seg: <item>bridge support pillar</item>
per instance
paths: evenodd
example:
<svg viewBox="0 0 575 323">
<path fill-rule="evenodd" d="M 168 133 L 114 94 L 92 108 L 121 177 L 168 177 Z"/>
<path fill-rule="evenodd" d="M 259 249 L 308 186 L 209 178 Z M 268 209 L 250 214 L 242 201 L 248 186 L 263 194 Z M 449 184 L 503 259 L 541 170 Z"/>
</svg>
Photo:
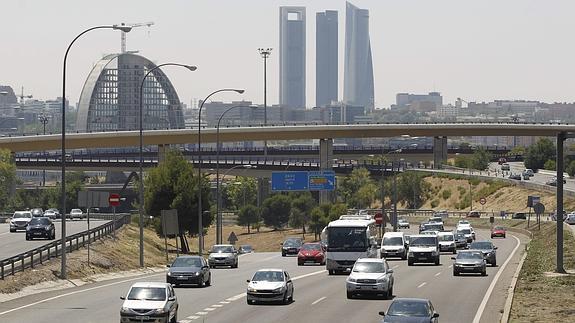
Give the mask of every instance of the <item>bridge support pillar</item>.
<svg viewBox="0 0 575 323">
<path fill-rule="evenodd" d="M 320 170 L 324 171 L 328 170 L 331 171 L 333 164 L 333 138 L 328 138 L 326 139 L 320 139 L 320 145 L 319 154 L 320 152 L 319 161 L 319 166 Z M 319 200 L 320 204 L 326 204 L 332 202 L 334 198 L 334 192 L 330 191 L 320 191 Z"/>
<path fill-rule="evenodd" d="M 448 145 L 447 147 L 447 136 L 435 136 L 433 142 L 433 169 L 439 169 L 444 168 L 441 166 L 447 162 Z"/>
</svg>

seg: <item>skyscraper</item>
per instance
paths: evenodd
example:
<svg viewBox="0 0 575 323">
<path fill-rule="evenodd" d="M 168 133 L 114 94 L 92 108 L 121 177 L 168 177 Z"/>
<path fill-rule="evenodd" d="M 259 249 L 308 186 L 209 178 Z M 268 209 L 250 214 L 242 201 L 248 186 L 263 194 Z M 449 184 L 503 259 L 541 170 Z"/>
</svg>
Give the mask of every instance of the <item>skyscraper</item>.
<svg viewBox="0 0 575 323">
<path fill-rule="evenodd" d="M 281 105 L 293 108 L 305 108 L 305 74 L 306 66 L 305 62 L 306 48 L 306 39 L 305 34 L 306 28 L 305 7 L 298 7 L 286 6 L 280 8 L 280 36 L 279 55 L 280 61 L 279 100 Z"/>
<path fill-rule="evenodd" d="M 366 112 L 372 111 L 374 107 L 374 84 L 372 58 L 371 52 L 369 32 L 369 11 L 366 9 L 360 9 L 348 2 L 346 3 L 345 50 L 344 79 L 344 103 L 350 105 L 365 107 Z"/>
<path fill-rule="evenodd" d="M 338 12 L 331 10 L 316 13 L 316 106 L 321 107 L 329 105 L 333 101 L 338 101 Z"/>
</svg>

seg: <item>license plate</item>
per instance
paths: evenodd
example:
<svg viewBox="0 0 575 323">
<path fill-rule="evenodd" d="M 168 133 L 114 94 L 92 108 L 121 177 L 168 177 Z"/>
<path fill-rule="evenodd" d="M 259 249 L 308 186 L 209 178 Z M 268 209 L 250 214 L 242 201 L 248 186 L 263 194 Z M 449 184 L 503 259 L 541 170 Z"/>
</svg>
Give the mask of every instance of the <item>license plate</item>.
<svg viewBox="0 0 575 323">
<path fill-rule="evenodd" d="M 40 232 L 35 232 L 32 234 L 37 235 L 42 235 L 42 233 Z"/>
<path fill-rule="evenodd" d="M 185 280 L 188 278 L 184 277 L 179 277 L 176 279 L 181 280 Z"/>
<path fill-rule="evenodd" d="M 137 318 L 140 320 L 149 320 L 149 316 L 138 316 Z"/>
<path fill-rule="evenodd" d="M 420 258 L 417 259 L 419 260 L 424 260 L 428 259 L 424 257 L 420 257 Z"/>
</svg>

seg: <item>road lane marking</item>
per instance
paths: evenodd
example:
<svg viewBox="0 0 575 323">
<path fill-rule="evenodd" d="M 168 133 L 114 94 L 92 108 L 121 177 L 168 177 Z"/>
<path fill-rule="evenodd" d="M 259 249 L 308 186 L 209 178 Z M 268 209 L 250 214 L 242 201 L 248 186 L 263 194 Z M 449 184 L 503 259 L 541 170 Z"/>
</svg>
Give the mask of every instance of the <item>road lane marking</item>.
<svg viewBox="0 0 575 323">
<path fill-rule="evenodd" d="M 181 323 L 189 323 L 192 321 L 190 320 L 181 320 L 177 322 Z"/>
<path fill-rule="evenodd" d="M 218 303 L 223 304 L 228 304 L 231 302 L 227 301 L 221 301 Z"/>
<path fill-rule="evenodd" d="M 207 307 L 209 308 L 205 308 L 204 311 L 210 312 L 215 310 L 217 308 Z"/>
<path fill-rule="evenodd" d="M 520 239 L 513 235 L 510 235 L 517 240 L 517 244 L 510 255 L 499 269 L 496 274 L 484 296 L 484 297 L 477 311 L 473 320 L 473 323 L 479 323 L 484 310 L 494 288 L 501 274 L 515 253 L 518 249 L 520 247 L 521 243 Z"/>
<path fill-rule="evenodd" d="M 318 299 L 311 304 L 312 305 L 314 305 L 320 302 L 325 299 L 326 299 L 326 297 L 322 297 Z"/>
<path fill-rule="evenodd" d="M 440 275 L 442 273 L 440 272 L 436 273 L 434 276 L 436 277 Z"/>
<path fill-rule="evenodd" d="M 232 302 L 237 300 L 241 298 L 246 296 L 248 294 L 244 293 L 243 293 L 236 295 L 226 299 L 226 301 Z"/>
<path fill-rule="evenodd" d="M 47 302 L 50 301 L 61 298 L 85 292 L 99 289 L 128 282 L 137 280 L 141 280 L 145 274 L 137 277 L 119 281 L 94 287 L 66 293 L 48 298 L 31 303 L 14 308 L 6 311 L 0 312 L 0 316 L 16 311 Z M 146 278 L 157 276 L 164 276 L 165 272 L 160 273 L 146 276 Z"/>
<path fill-rule="evenodd" d="M 419 288 L 420 288 L 426 285 L 428 283 L 424 282 L 422 283 L 418 286 L 416 287 Z"/>
<path fill-rule="evenodd" d="M 200 316 L 192 315 L 190 316 L 188 316 L 187 319 L 192 320 L 194 320 L 200 318 Z"/>
<path fill-rule="evenodd" d="M 209 313 L 207 312 L 199 311 L 201 312 L 197 312 L 194 314 L 199 315 L 206 315 Z"/>
<path fill-rule="evenodd" d="M 219 304 L 215 304 L 210 307 L 220 308 L 224 306 L 220 304 Z"/>
</svg>

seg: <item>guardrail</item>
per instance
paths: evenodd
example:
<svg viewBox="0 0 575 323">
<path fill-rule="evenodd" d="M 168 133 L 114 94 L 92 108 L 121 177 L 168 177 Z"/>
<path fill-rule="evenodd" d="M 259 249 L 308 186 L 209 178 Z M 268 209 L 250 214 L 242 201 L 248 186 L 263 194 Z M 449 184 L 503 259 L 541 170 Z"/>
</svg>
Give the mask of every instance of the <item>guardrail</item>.
<svg viewBox="0 0 575 323">
<path fill-rule="evenodd" d="M 17 272 L 23 271 L 27 268 L 33 268 L 37 265 L 56 257 L 59 257 L 62 249 L 61 240 L 59 239 L 39 247 L 2 260 L 0 260 L 0 279 L 4 279 L 7 275 L 13 275 Z M 67 237 L 65 247 L 68 252 L 79 249 L 92 242 L 100 239 L 111 234 L 125 224 L 131 223 L 131 214 L 118 215 L 116 222 L 109 222 L 89 230 L 74 234 Z"/>
</svg>

